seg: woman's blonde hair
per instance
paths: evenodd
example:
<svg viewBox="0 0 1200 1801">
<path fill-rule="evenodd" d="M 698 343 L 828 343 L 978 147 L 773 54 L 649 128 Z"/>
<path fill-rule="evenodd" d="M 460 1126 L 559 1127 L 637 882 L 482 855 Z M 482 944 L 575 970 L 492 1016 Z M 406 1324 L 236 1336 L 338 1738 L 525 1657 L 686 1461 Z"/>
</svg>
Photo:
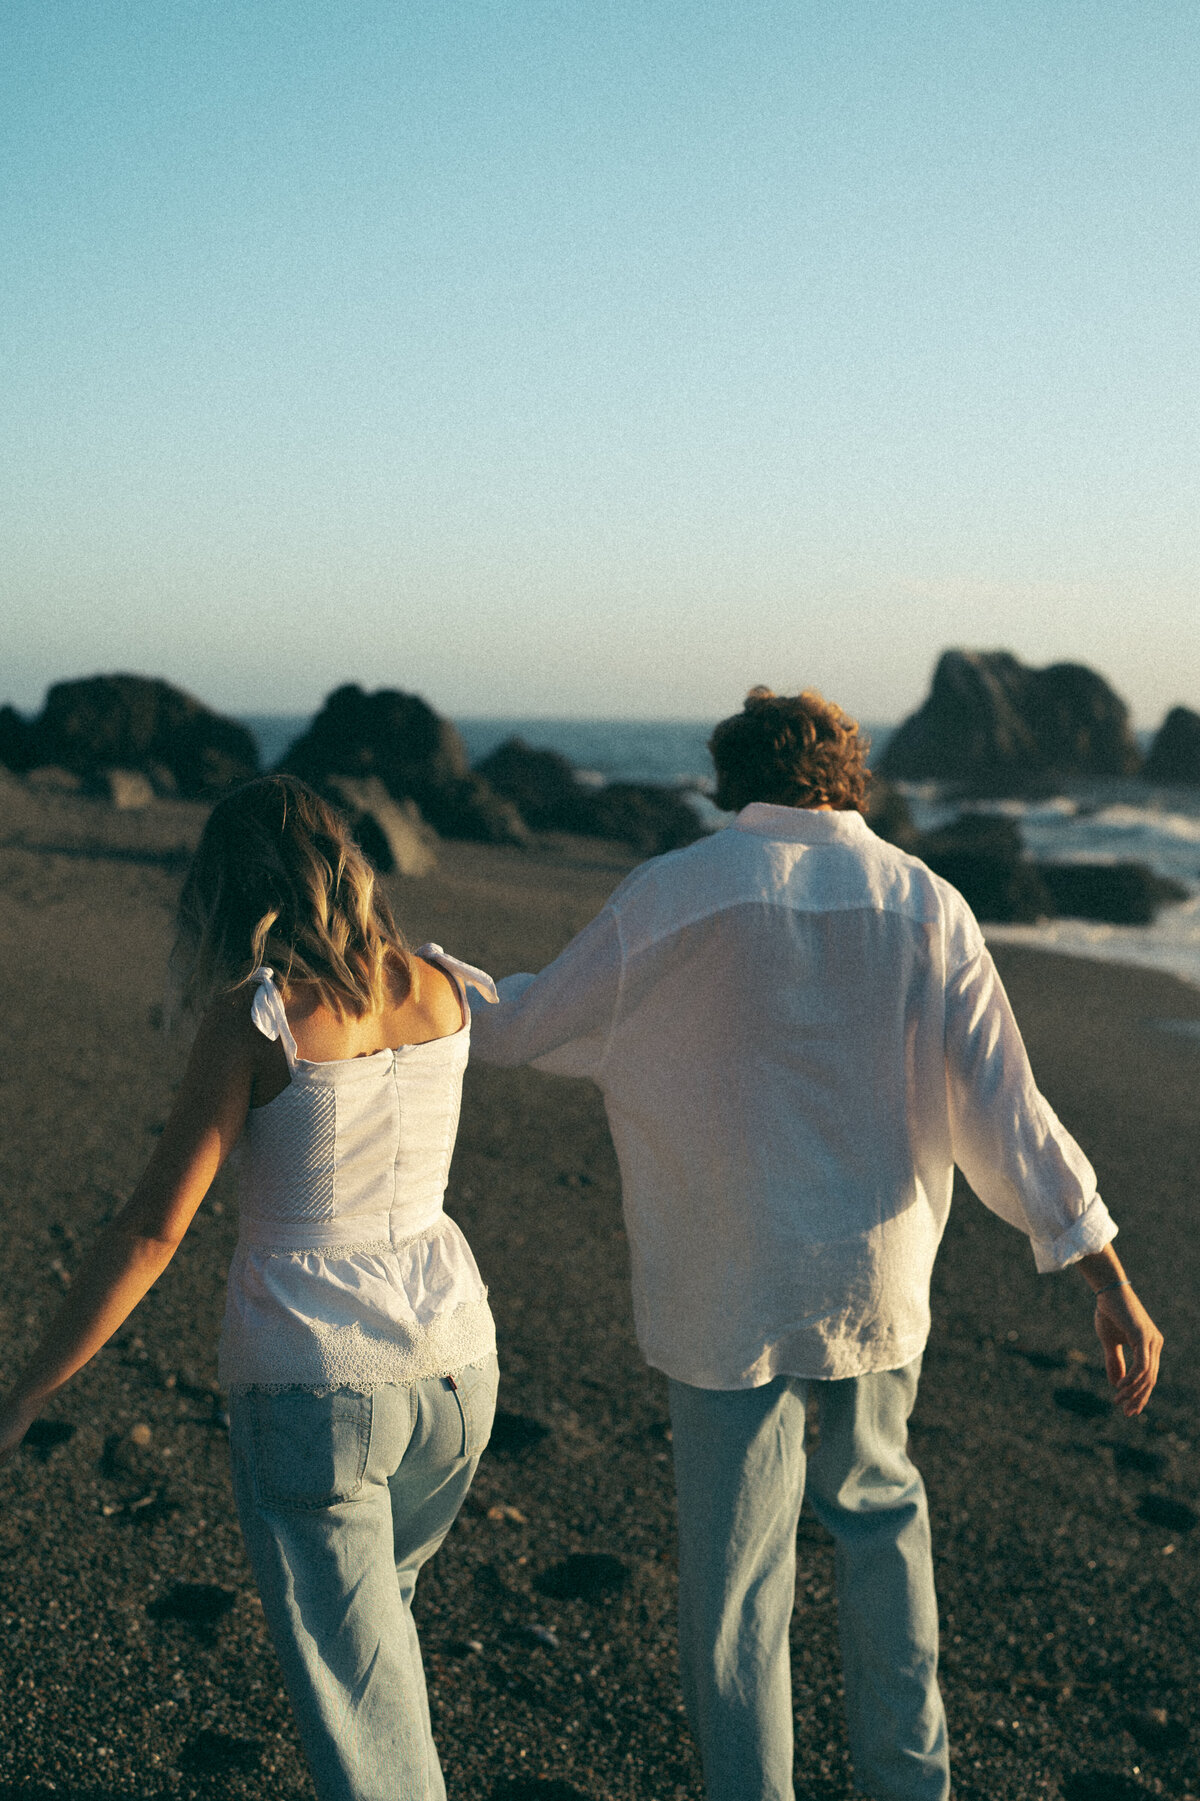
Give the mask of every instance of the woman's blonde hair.
<svg viewBox="0 0 1200 1801">
<path fill-rule="evenodd" d="M 312 984 L 323 1002 L 340 1016 L 361 1017 L 378 1009 L 386 998 L 403 998 L 411 984 L 409 953 L 373 870 L 339 813 L 308 785 L 291 775 L 272 775 L 243 784 L 218 802 L 209 816 L 179 896 L 174 963 L 186 1007 L 201 1009 L 219 993 L 242 986 L 261 963 L 273 967 L 285 998 L 295 983 Z"/>
</svg>

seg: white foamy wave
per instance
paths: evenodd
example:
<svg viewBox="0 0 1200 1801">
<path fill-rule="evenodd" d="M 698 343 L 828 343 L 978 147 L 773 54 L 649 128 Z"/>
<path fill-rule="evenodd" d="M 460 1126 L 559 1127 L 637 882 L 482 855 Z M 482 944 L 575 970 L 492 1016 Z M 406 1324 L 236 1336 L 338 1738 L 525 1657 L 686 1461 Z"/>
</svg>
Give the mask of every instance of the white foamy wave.
<svg viewBox="0 0 1200 1801">
<path fill-rule="evenodd" d="M 1200 894 L 1194 894 L 1188 901 L 1166 909 L 1152 925 L 1141 927 L 1107 925 L 1071 919 L 1058 919 L 1033 925 L 984 925 L 984 933 L 988 944 L 1019 944 L 1085 958 L 1136 965 L 1169 974 L 1200 988 Z"/>
</svg>

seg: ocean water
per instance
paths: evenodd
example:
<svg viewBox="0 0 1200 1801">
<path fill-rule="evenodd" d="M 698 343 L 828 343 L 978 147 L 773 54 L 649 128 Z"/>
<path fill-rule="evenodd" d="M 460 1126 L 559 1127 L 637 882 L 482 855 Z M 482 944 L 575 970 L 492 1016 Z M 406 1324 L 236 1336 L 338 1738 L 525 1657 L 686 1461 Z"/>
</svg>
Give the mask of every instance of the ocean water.
<svg viewBox="0 0 1200 1801">
<path fill-rule="evenodd" d="M 1187 902 L 1164 909 L 1151 927 L 1120 927 L 1064 919 L 1026 926 L 987 926 L 986 935 L 992 942 L 1019 942 L 1076 955 L 1155 968 L 1200 986 L 1200 791 L 1158 790 L 1130 781 L 1079 785 L 1050 800 L 990 802 L 989 808 L 1014 818 L 1032 856 L 1053 861 L 1137 860 L 1186 884 L 1191 893 Z M 517 734 L 532 746 L 560 751 L 590 782 L 648 781 L 695 788 L 704 822 L 718 827 L 725 819 L 705 798 L 712 789 L 712 768 L 706 746 L 713 722 L 521 719 L 506 717 L 460 719 L 457 723 L 473 762 L 482 758 L 506 738 Z M 308 717 L 271 715 L 244 719 L 259 741 L 264 764 L 273 765 L 308 724 Z M 960 810 L 944 802 L 933 785 L 905 785 L 918 825 L 929 830 Z M 866 725 L 876 756 L 882 752 L 893 727 Z"/>
<path fill-rule="evenodd" d="M 567 758 L 585 780 L 651 782 L 711 790 L 714 774 L 706 745 L 715 721 L 628 721 L 503 717 L 465 717 L 456 721 L 472 762 L 478 762 L 509 737 L 518 736 L 534 748 L 555 750 Z M 310 723 L 306 715 L 243 716 L 242 722 L 256 735 L 265 767 L 273 766 Z M 881 751 L 893 728 L 885 725 L 865 727 L 877 755 Z"/>
</svg>

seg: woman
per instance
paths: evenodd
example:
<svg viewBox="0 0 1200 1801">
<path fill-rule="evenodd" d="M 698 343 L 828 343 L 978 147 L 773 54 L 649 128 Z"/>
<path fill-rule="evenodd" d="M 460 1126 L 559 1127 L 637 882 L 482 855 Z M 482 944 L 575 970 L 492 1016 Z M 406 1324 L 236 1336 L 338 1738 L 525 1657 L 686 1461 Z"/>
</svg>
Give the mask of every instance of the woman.
<svg viewBox="0 0 1200 1801">
<path fill-rule="evenodd" d="M 470 1037 L 466 983 L 495 998 L 490 978 L 430 946 L 408 952 L 366 860 L 333 810 L 299 780 L 275 775 L 241 787 L 214 807 L 180 896 L 178 952 L 188 1004 L 204 1013 L 176 1104 L 133 1198 L 103 1232 L 55 1321 L 0 1410 L 0 1462 L 11 1455 L 49 1397 L 108 1340 L 167 1266 L 223 1162 L 241 1139 L 241 1218 L 220 1344 L 219 1377 L 229 1390 L 234 1491 L 246 1545 L 321 1801 L 439 1801 L 445 1792 L 433 1739 L 411 1600 L 419 1568 L 439 1546 L 463 1501 L 492 1426 L 497 1378 L 494 1323 L 467 1240 L 442 1209 Z"/>
</svg>

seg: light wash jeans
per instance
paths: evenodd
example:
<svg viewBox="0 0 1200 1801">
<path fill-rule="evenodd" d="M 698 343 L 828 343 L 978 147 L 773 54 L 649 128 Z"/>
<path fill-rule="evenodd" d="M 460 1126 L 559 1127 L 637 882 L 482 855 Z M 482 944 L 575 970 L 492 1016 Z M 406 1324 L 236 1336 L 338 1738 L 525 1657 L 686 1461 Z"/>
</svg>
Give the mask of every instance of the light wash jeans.
<svg viewBox="0 0 1200 1801">
<path fill-rule="evenodd" d="M 812 1510 L 835 1538 L 838 1615 L 850 1741 L 856 1784 L 875 1801 L 947 1801 L 949 1770 L 944 1711 L 937 1682 L 937 1620 L 926 1497 L 921 1477 L 907 1455 L 907 1421 L 916 1397 L 920 1359 L 905 1368 L 839 1382 L 783 1377 L 749 1391 L 703 1390 L 672 1380 L 669 1393 L 679 1521 L 681 1674 L 687 1712 L 701 1752 L 708 1801 L 793 1801 L 793 1706 L 788 1632 L 795 1599 L 796 1532 L 807 1479 Z M 818 1442 L 810 1460 L 805 1451 L 805 1403 L 811 1387 L 819 1402 Z"/>
<path fill-rule="evenodd" d="M 442 1543 L 465 1497 L 493 1424 L 498 1368 L 494 1357 L 447 1377 L 380 1388 L 370 1394 L 248 1391 L 232 1397 L 230 1432 L 235 1498 L 244 1538 L 320 1801 L 444 1801 L 445 1787 L 432 1736 L 423 1668 L 411 1604 L 419 1569 Z"/>
</svg>

